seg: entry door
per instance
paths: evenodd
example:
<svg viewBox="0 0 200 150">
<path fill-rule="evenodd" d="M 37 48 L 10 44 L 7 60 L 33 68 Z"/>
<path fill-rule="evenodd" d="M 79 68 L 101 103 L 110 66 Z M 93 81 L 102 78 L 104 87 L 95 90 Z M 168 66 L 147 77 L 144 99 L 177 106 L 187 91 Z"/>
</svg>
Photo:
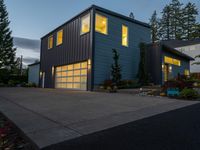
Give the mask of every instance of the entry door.
<svg viewBox="0 0 200 150">
<path fill-rule="evenodd" d="M 84 62 L 73 64 L 62 66 L 60 66 L 56 67 L 56 71 L 55 86 L 56 88 L 73 89 L 83 90 L 87 90 L 87 70 L 88 70 L 87 66 L 88 66 L 87 62 L 88 61 Z"/>
<path fill-rule="evenodd" d="M 165 82 L 168 81 L 169 77 L 169 66 L 170 65 L 166 64 L 164 66 L 164 80 Z"/>
</svg>

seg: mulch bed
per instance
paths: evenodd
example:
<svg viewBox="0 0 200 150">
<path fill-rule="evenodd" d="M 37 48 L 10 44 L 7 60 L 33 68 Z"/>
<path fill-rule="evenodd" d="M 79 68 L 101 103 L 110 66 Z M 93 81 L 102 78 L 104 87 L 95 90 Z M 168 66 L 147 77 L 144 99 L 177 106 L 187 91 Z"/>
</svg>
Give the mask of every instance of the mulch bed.
<svg viewBox="0 0 200 150">
<path fill-rule="evenodd" d="M 8 120 L 6 118 L 1 112 L 0 114 L 0 150 L 34 150 L 34 149 L 31 143 L 21 135 L 18 129 Z"/>
</svg>

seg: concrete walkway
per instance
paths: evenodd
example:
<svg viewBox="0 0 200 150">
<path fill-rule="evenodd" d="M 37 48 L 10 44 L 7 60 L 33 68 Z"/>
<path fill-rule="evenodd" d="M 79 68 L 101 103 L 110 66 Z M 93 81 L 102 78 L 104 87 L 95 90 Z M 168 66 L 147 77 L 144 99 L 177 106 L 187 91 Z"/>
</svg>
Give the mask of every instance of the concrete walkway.
<svg viewBox="0 0 200 150">
<path fill-rule="evenodd" d="M 0 111 L 6 115 L 11 120 L 36 144 L 39 149 L 44 148 L 48 146 L 73 139 L 96 132 L 100 131 L 148 117 L 173 110 L 199 103 L 197 102 L 174 100 L 165 98 L 145 97 L 138 97 L 127 94 L 117 94 L 101 93 L 77 91 L 72 91 L 48 89 L 39 89 L 17 88 L 0 88 Z"/>
</svg>

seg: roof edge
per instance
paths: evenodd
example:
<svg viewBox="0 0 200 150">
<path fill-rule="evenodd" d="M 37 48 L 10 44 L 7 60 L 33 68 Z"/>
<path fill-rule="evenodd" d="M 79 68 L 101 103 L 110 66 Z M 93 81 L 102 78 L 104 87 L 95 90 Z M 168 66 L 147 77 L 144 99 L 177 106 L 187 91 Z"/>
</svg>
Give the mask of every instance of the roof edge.
<svg viewBox="0 0 200 150">
<path fill-rule="evenodd" d="M 79 16 L 80 16 L 86 12 L 92 9 L 95 9 L 108 14 L 121 18 L 136 24 L 149 28 L 151 28 L 149 24 L 138 20 L 133 19 L 124 15 L 118 13 L 105 8 L 92 4 L 94 5 L 92 5 L 79 13 L 64 23 L 54 29 L 48 33 L 41 37 L 41 39 L 42 39 L 51 34 L 55 31 L 62 27 L 63 26 L 67 24 Z"/>
</svg>

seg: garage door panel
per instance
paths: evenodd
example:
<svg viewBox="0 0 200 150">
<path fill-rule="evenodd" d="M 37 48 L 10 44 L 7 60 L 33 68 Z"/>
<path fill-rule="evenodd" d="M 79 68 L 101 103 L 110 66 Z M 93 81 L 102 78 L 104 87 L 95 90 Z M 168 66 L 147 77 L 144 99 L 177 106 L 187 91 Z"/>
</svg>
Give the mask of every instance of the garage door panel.
<svg viewBox="0 0 200 150">
<path fill-rule="evenodd" d="M 85 90 L 87 89 L 87 62 L 81 62 L 83 63 L 78 63 L 69 65 L 61 66 L 56 67 L 56 72 L 55 87 L 58 88 L 74 89 L 78 89 Z"/>
</svg>

